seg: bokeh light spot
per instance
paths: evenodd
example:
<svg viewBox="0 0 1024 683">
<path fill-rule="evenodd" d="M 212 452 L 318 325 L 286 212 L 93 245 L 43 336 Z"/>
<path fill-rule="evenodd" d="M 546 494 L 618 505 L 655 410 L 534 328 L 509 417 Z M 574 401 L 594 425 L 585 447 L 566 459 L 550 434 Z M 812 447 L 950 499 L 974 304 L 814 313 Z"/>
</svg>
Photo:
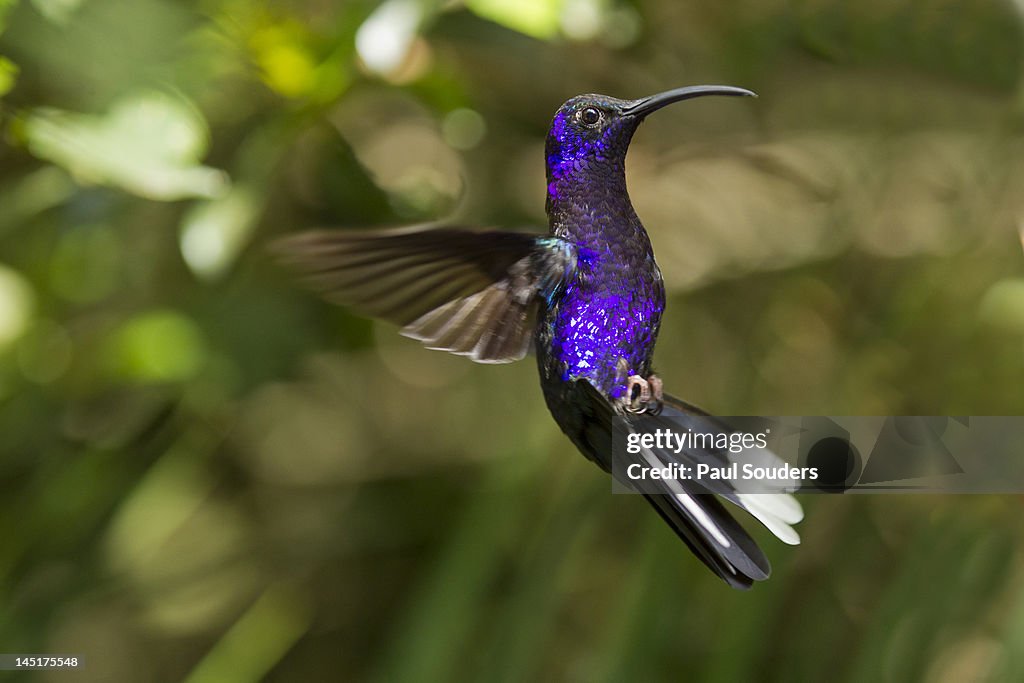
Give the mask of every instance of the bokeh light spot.
<svg viewBox="0 0 1024 683">
<path fill-rule="evenodd" d="M 398 69 L 405 60 L 412 46 L 422 14 L 419 3 L 414 0 L 390 0 L 379 6 L 359 28 L 355 38 L 357 52 L 368 69 L 380 75 L 386 75 Z"/>
<path fill-rule="evenodd" d="M 201 333 L 193 322 L 181 314 L 171 311 L 155 311 L 144 314 L 129 321 L 115 333 L 109 348 L 109 360 L 116 374 L 138 381 L 176 381 L 189 379 L 197 374 L 205 357 L 205 346 Z"/>
<path fill-rule="evenodd" d="M 1024 278 L 1006 278 L 992 285 L 983 296 L 979 308 L 979 316 L 982 321 L 997 328 L 1011 332 L 1024 333 Z"/>
<path fill-rule="evenodd" d="M 486 123 L 481 115 L 471 109 L 462 108 L 454 110 L 445 116 L 442 122 L 442 134 L 446 142 L 455 149 L 468 150 L 478 145 L 486 133 Z"/>
<path fill-rule="evenodd" d="M 10 343 L 18 339 L 25 331 L 30 322 L 34 305 L 34 298 L 33 291 L 29 283 L 16 271 L 10 268 L 0 265 L 0 351 L 4 350 Z"/>
<path fill-rule="evenodd" d="M 233 262 L 235 258 L 247 242 L 257 217 L 260 206 L 253 193 L 241 186 L 236 186 L 227 194 L 220 198 L 198 204 L 184 217 L 180 238 L 180 250 L 185 261 L 192 271 L 201 277 L 211 279 L 221 275 Z"/>
</svg>

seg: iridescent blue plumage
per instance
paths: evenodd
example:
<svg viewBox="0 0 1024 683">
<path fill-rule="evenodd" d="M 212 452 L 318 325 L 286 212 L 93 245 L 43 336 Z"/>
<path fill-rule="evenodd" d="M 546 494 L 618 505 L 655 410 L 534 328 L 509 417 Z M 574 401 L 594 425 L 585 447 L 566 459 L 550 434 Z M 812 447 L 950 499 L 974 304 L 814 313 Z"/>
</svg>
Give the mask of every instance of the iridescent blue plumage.
<svg viewBox="0 0 1024 683">
<path fill-rule="evenodd" d="M 638 412 L 684 422 L 700 430 L 724 428 L 700 410 L 660 392 L 661 382 L 652 372 L 653 353 L 665 307 L 665 287 L 649 239 L 630 202 L 625 183 L 625 156 L 634 131 L 647 114 L 673 102 L 705 95 L 753 95 L 749 91 L 723 86 L 697 86 L 630 101 L 599 95 L 581 95 L 564 103 L 553 119 L 546 142 L 548 237 L 448 228 L 377 233 L 323 232 L 290 239 L 283 248 L 335 300 L 403 325 L 403 333 L 428 345 L 489 363 L 518 360 L 534 347 L 547 407 L 563 431 L 586 457 L 611 472 L 612 419 L 621 416 L 632 431 L 649 428 L 637 420 Z M 701 486 L 684 485 L 682 494 L 666 485 L 663 492 L 643 495 L 698 557 L 731 586 L 745 588 L 769 575 L 768 560 L 717 499 Z M 717 490 L 723 498 L 750 512 L 788 543 L 798 538 L 789 525 L 801 517 L 799 505 L 791 498 L 755 500 L 731 490 Z M 697 449 L 678 456 L 692 463 L 715 461 L 722 454 Z"/>
<path fill-rule="evenodd" d="M 626 190 L 624 164 L 627 147 L 640 118 L 618 116 L 621 109 L 632 103 L 597 95 L 585 95 L 571 99 L 555 114 L 546 143 L 548 183 L 547 209 L 552 234 L 577 246 L 577 272 L 561 298 L 540 321 L 541 327 L 550 326 L 537 350 L 543 376 L 565 382 L 586 378 L 614 400 L 625 396 L 627 376 L 649 376 L 653 350 L 665 304 L 664 286 L 647 235 L 635 213 Z M 584 112 L 597 117 L 590 126 L 583 119 Z"/>
</svg>

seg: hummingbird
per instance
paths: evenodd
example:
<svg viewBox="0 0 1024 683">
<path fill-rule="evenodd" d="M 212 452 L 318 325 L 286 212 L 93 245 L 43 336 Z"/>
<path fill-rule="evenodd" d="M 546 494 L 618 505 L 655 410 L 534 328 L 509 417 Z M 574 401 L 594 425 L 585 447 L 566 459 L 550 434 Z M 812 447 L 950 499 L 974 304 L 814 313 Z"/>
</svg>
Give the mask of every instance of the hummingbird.
<svg viewBox="0 0 1024 683">
<path fill-rule="evenodd" d="M 664 282 L 648 235 L 633 207 L 626 188 L 625 159 L 633 134 L 648 115 L 670 104 L 704 96 L 757 97 L 752 91 L 732 86 L 702 85 L 678 88 L 631 101 L 591 93 L 570 98 L 556 111 L 545 141 L 548 231 L 546 235 L 446 226 L 377 231 L 323 230 L 287 237 L 275 245 L 283 258 L 331 300 L 401 326 L 401 333 L 429 347 L 468 357 L 479 363 L 508 363 L 535 352 L 543 396 L 554 420 L 582 454 L 631 488 L 613 465 L 613 425 L 618 417 L 631 433 L 667 427 L 723 434 L 730 430 L 710 414 L 665 392 L 651 364 L 666 301 Z M 784 543 L 795 544 L 800 540 L 792 526 L 804 517 L 799 502 L 789 494 L 744 494 L 721 482 L 710 488 L 696 481 L 647 481 L 641 494 L 703 563 L 733 588 L 745 589 L 770 575 L 770 564 L 762 551 L 721 500 L 753 515 Z M 646 451 L 635 458 L 654 456 L 688 465 L 725 462 L 730 453 L 696 446 L 677 453 Z"/>
</svg>

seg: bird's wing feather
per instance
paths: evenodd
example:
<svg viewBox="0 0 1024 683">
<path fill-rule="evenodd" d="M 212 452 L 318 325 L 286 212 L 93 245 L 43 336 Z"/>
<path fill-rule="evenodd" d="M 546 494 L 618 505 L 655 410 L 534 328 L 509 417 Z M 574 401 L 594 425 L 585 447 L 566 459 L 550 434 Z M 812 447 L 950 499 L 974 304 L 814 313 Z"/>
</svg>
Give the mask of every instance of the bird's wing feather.
<svg viewBox="0 0 1024 683">
<path fill-rule="evenodd" d="M 733 587 L 744 589 L 770 575 L 770 564 L 755 542 L 718 499 L 723 498 L 752 514 L 780 539 L 788 543 L 800 542 L 791 525 L 802 519 L 802 510 L 796 499 L 787 494 L 742 494 L 734 490 L 727 481 L 648 480 L 643 487 L 643 495 L 675 532 L 706 565 Z M 661 467 L 673 461 L 692 467 L 701 462 L 720 467 L 730 462 L 730 454 L 711 448 L 685 448 L 679 454 L 643 448 L 635 455 L 624 452 L 616 455 L 632 460 L 611 466 L 612 423 L 613 417 L 625 417 L 625 428 L 632 432 L 644 433 L 667 427 L 678 433 L 690 428 L 695 433 L 731 431 L 713 417 L 696 407 L 666 395 L 660 415 L 635 416 L 618 412 L 609 400 L 588 381 L 573 382 L 584 411 L 591 419 L 585 420 L 585 432 L 581 448 L 603 468 L 611 472 L 624 472 L 634 461 L 645 466 Z M 775 455 L 765 450 L 766 454 L 781 464 Z M 624 485 L 633 489 L 631 482 L 620 481 Z"/>
<path fill-rule="evenodd" d="M 323 231 L 306 233 L 276 242 L 275 249 L 292 265 L 305 273 L 308 283 L 335 302 L 403 326 L 402 333 L 423 342 L 429 348 L 449 351 L 485 363 L 511 362 L 526 356 L 532 335 L 538 302 L 555 294 L 573 271 L 576 260 L 575 248 L 559 238 L 508 232 L 477 231 L 455 228 L 415 229 L 388 231 Z"/>
</svg>

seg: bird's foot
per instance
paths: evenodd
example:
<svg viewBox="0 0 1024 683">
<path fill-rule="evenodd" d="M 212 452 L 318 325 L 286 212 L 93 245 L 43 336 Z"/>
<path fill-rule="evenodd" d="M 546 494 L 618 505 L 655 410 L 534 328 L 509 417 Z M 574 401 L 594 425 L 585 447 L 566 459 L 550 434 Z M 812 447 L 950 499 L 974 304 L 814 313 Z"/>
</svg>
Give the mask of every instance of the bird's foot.
<svg viewBox="0 0 1024 683">
<path fill-rule="evenodd" d="M 623 397 L 628 412 L 639 414 L 648 413 L 656 415 L 660 412 L 663 398 L 663 383 L 657 375 L 651 374 L 646 378 L 636 375 L 629 376 L 626 380 L 626 392 Z"/>
</svg>

